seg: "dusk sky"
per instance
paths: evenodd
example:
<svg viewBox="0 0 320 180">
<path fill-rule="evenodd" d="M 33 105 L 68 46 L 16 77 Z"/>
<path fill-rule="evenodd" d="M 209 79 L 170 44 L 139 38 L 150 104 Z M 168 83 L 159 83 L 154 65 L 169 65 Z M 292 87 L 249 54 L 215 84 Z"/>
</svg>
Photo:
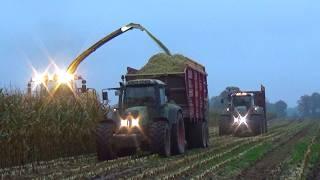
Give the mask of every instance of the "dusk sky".
<svg viewBox="0 0 320 180">
<path fill-rule="evenodd" d="M 152 1 L 89 1 L 67 0 L 42 1 L 2 0 L 0 8 L 0 87 L 13 87 L 24 89 L 32 74 L 32 66 L 42 72 L 52 59 L 61 67 L 65 67 L 82 51 L 107 34 L 130 22 L 140 23 L 155 35 L 174 53 L 180 53 L 193 59 L 205 65 L 208 74 L 209 92 L 210 96 L 218 95 L 226 86 L 237 86 L 244 90 L 258 90 L 261 84 L 265 85 L 269 101 L 273 102 L 281 99 L 287 102 L 291 107 L 295 106 L 298 99 L 301 95 L 320 91 L 320 33 L 320 1 L 296 0 L 255 0 L 187 1 L 174 1 L 170 0 Z M 152 55 L 162 50 L 143 32 L 134 30 L 115 39 L 98 50 L 81 64 L 78 73 L 86 78 L 89 86 L 99 90 L 105 87 L 114 87 L 126 71 L 127 66 L 138 68 L 142 67 Z"/>
</svg>

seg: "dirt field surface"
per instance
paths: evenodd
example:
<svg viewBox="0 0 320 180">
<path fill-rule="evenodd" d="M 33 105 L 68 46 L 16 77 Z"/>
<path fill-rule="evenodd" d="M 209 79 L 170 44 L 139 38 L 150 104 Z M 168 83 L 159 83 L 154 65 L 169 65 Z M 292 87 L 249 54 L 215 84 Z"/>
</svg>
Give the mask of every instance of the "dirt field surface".
<svg viewBox="0 0 320 180">
<path fill-rule="evenodd" d="M 319 122 L 313 121 L 298 122 L 294 121 L 280 121 L 269 124 L 269 132 L 263 135 L 252 137 L 241 137 L 225 136 L 219 137 L 217 127 L 210 128 L 210 147 L 206 149 L 195 149 L 189 150 L 183 155 L 172 156 L 167 158 L 159 157 L 158 155 L 141 152 L 131 156 L 122 157 L 114 160 L 101 162 L 97 161 L 95 154 L 91 154 L 74 157 L 70 157 L 34 163 L 21 166 L 0 169 L 0 174 L 3 179 L 81 179 L 85 178 L 94 179 L 196 179 L 277 179 L 282 178 L 294 179 L 298 178 L 303 179 L 313 179 L 319 178 L 319 165 L 320 139 Z"/>
<path fill-rule="evenodd" d="M 265 179 L 268 177 L 276 177 L 278 176 L 280 172 L 275 170 L 276 169 L 280 163 L 286 159 L 286 157 L 290 156 L 290 154 L 295 143 L 300 139 L 306 135 L 308 128 L 307 126 L 303 131 L 301 131 L 291 138 L 277 143 L 280 143 L 279 148 L 277 148 L 266 154 L 262 159 L 257 161 L 253 166 L 242 172 L 240 176 L 237 177 L 240 179 Z M 281 141 L 281 139 L 278 140 Z"/>
</svg>

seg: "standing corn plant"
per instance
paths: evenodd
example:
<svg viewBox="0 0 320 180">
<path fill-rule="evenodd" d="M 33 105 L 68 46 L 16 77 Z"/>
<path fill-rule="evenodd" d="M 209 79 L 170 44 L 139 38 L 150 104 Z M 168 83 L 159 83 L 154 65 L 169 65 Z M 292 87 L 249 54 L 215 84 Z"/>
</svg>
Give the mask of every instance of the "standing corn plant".
<svg viewBox="0 0 320 180">
<path fill-rule="evenodd" d="M 92 130 L 95 126 L 97 121 L 103 119 L 103 112 L 100 107 L 100 104 L 95 95 L 91 94 L 72 95 L 63 93 L 53 97 L 52 96 L 38 95 L 28 96 L 16 90 L 6 90 L 0 89 L 0 167 L 5 167 L 24 164 L 28 162 L 34 162 L 42 160 L 47 160 L 59 157 L 78 155 L 88 153 L 95 152 L 95 141 L 92 135 Z"/>
</svg>

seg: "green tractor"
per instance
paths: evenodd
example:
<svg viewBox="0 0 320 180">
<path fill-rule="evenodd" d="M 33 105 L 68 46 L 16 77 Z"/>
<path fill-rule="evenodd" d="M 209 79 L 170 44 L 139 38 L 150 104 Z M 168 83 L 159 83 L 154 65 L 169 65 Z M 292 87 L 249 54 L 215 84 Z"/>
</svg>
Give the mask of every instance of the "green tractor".
<svg viewBox="0 0 320 180">
<path fill-rule="evenodd" d="M 125 83 L 120 82 L 120 88 L 107 89 L 110 90 L 116 90 L 116 93 L 119 97 L 118 107 L 112 110 L 112 115 L 100 122 L 96 130 L 97 142 L 97 154 L 99 160 L 106 160 L 113 159 L 118 156 L 127 155 L 133 153 L 139 148 L 165 156 L 169 156 L 172 154 L 181 154 L 185 152 L 186 145 L 184 121 L 181 107 L 172 102 L 168 101 L 168 94 L 166 90 L 166 84 L 159 80 L 151 79 L 138 79 L 136 80 L 132 80 Z M 108 99 L 107 91 L 103 91 L 103 97 L 104 101 Z"/>
<path fill-rule="evenodd" d="M 228 106 L 224 110 L 220 116 L 219 123 L 219 136 L 233 134 L 238 136 L 257 135 L 267 132 L 266 107 L 265 98 L 265 90 L 264 86 L 261 86 L 261 91 L 244 91 L 232 92 L 228 97 Z M 221 103 L 225 103 L 223 99 Z"/>
</svg>

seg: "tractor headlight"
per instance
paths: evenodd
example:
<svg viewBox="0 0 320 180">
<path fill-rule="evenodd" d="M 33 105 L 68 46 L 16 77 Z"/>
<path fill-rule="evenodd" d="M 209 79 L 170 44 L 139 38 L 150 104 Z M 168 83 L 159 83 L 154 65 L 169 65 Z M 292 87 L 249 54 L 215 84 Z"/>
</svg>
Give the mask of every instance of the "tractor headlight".
<svg viewBox="0 0 320 180">
<path fill-rule="evenodd" d="M 139 117 L 131 119 L 131 127 L 139 127 Z"/>
<path fill-rule="evenodd" d="M 134 119 L 131 115 L 131 117 L 126 117 L 128 118 L 122 119 L 120 121 L 120 128 L 124 127 L 127 128 L 140 127 L 139 122 L 139 117 L 135 118 Z"/>
<path fill-rule="evenodd" d="M 226 111 L 229 112 L 231 110 L 228 108 L 226 108 Z"/>
<path fill-rule="evenodd" d="M 123 127 L 129 127 L 128 120 L 126 119 L 121 119 L 120 122 L 120 128 Z"/>
<path fill-rule="evenodd" d="M 241 124 L 246 123 L 247 119 L 246 116 L 242 117 L 241 115 L 239 118 L 239 124 Z"/>
<path fill-rule="evenodd" d="M 238 124 L 239 122 L 239 118 L 234 116 L 233 115 L 234 120 L 234 124 Z"/>
<path fill-rule="evenodd" d="M 239 114 L 236 118 L 234 115 L 233 119 L 234 117 L 234 124 L 238 124 L 239 125 L 243 124 L 247 124 L 247 115 L 243 116 L 242 116 Z"/>
</svg>

